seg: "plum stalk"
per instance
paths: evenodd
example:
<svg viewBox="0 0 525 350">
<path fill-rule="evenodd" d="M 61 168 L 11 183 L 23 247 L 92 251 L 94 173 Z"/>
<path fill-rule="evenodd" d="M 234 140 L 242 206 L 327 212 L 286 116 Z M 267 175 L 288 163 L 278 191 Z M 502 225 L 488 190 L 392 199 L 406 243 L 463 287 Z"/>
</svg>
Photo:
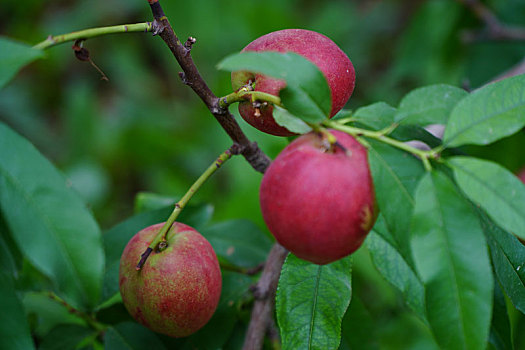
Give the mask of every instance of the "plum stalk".
<svg viewBox="0 0 525 350">
<path fill-rule="evenodd" d="M 140 270 L 153 250 L 156 248 L 161 251 L 167 247 L 167 233 L 181 212 L 189 201 L 207 179 L 213 175 L 217 169 L 219 169 L 225 162 L 231 158 L 232 154 L 238 154 L 238 149 L 234 145 L 231 148 L 223 152 L 201 175 L 192 185 L 182 198 L 176 203 L 174 209 L 155 238 L 141 256 L 135 270 Z"/>
<path fill-rule="evenodd" d="M 426 170 L 430 171 L 432 168 L 430 163 L 430 159 L 437 159 L 441 150 L 441 147 L 426 151 L 411 146 L 405 143 L 386 136 L 387 134 L 395 129 L 396 124 L 384 130 L 374 131 L 348 126 L 335 121 L 325 120 L 322 124 L 327 127 L 342 131 L 356 137 L 361 136 L 377 140 L 410 153 L 421 159 Z"/>
</svg>

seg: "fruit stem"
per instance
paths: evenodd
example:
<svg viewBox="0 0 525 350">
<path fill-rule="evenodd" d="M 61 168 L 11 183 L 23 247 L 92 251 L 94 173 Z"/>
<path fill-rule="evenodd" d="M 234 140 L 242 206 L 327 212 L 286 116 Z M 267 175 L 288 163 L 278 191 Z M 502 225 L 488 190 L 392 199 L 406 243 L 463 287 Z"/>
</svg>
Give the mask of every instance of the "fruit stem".
<svg viewBox="0 0 525 350">
<path fill-rule="evenodd" d="M 89 314 L 78 309 L 72 306 L 63 299 L 50 290 L 48 293 L 48 297 L 52 300 L 60 304 L 67 309 L 68 312 L 82 319 L 91 327 L 97 331 L 103 331 L 106 327 L 102 324 L 97 321 L 93 315 Z"/>
<path fill-rule="evenodd" d="M 337 119 L 337 122 L 341 124 L 346 124 L 350 122 L 354 122 L 356 119 L 353 117 L 344 117 L 346 118 Z"/>
<path fill-rule="evenodd" d="M 254 91 L 249 88 L 251 87 L 244 87 L 236 91 L 231 93 L 223 97 L 219 98 L 219 106 L 224 109 L 233 103 L 244 101 L 249 97 L 251 101 L 256 101 L 267 102 L 282 107 L 281 101 L 279 97 L 266 93 L 259 91 Z"/>
<path fill-rule="evenodd" d="M 161 251 L 167 248 L 167 237 L 169 230 L 181 212 L 189 201 L 207 179 L 228 160 L 229 160 L 234 152 L 231 147 L 219 155 L 219 156 L 200 176 L 192 185 L 186 193 L 175 205 L 174 209 L 155 238 L 141 256 L 140 260 L 136 266 L 136 270 L 140 270 L 143 266 L 151 253 L 156 248 Z"/>
<path fill-rule="evenodd" d="M 33 46 L 36 49 L 46 49 L 69 41 L 73 41 L 81 39 L 86 39 L 99 36 L 110 34 L 134 32 L 150 32 L 154 30 L 153 22 L 143 22 L 145 23 L 128 24 L 94 28 L 87 29 L 55 36 L 50 36 L 45 40 Z"/>
<path fill-rule="evenodd" d="M 335 121 L 325 120 L 322 124 L 327 127 L 345 132 L 355 137 L 362 136 L 374 139 L 390 145 L 410 153 L 420 158 L 426 170 L 429 171 L 432 169 L 429 158 L 437 159 L 440 148 L 433 149 L 428 151 L 418 149 L 405 143 L 386 136 L 385 135 L 392 131 L 397 125 L 395 124 L 385 129 L 378 131 L 374 131 L 343 125 Z"/>
</svg>

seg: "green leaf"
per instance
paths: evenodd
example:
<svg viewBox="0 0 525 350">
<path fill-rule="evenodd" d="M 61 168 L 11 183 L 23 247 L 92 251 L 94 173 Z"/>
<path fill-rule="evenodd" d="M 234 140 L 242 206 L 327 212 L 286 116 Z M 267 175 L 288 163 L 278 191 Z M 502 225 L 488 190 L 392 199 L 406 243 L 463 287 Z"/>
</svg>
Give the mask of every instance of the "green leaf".
<svg viewBox="0 0 525 350">
<path fill-rule="evenodd" d="M 372 231 L 367 238 L 366 242 L 373 262 L 377 269 L 385 279 L 401 291 L 404 297 L 404 301 L 409 305 L 422 320 L 425 320 L 424 291 L 423 285 L 411 266 L 402 255 L 397 247 L 392 245 L 380 235 Z"/>
<path fill-rule="evenodd" d="M 39 350 L 53 350 L 76 349 L 85 349 L 87 348 L 80 345 L 88 345 L 83 343 L 87 338 L 91 338 L 94 340 L 96 336 L 96 331 L 85 327 L 73 325 L 60 325 L 52 330 L 51 332 L 44 337 L 39 347 Z"/>
<path fill-rule="evenodd" d="M 155 333 L 143 326 L 136 323 L 128 322 L 124 322 L 108 328 L 109 329 L 105 332 L 104 343 L 104 350 L 117 350 L 128 349 L 132 350 L 155 349 L 161 350 L 166 349 L 164 345 L 160 340 Z"/>
<path fill-rule="evenodd" d="M 509 298 L 516 308 L 525 314 L 525 248 L 515 236 L 503 230 L 492 222 L 486 214 L 478 210 L 481 220 L 482 228 L 486 236 L 490 247 L 490 251 L 495 272 L 498 279 Z"/>
<path fill-rule="evenodd" d="M 134 206 L 134 214 L 139 214 L 141 213 L 165 208 L 171 205 L 174 205 L 177 201 L 176 197 L 162 195 L 160 194 L 149 192 L 140 192 L 135 195 Z"/>
<path fill-rule="evenodd" d="M 277 124 L 284 127 L 291 132 L 298 134 L 303 134 L 311 131 L 313 129 L 299 118 L 291 114 L 285 109 L 278 106 L 273 106 L 273 118 Z"/>
<path fill-rule="evenodd" d="M 487 85 L 473 92 L 467 97 L 461 100 L 455 107 L 452 112 L 446 127 L 443 140 L 446 147 L 454 147 L 467 144 L 485 145 L 514 134 L 525 126 L 525 75 L 520 75 L 493 83 Z"/>
<path fill-rule="evenodd" d="M 347 118 L 352 117 L 353 113 L 354 113 L 352 110 L 348 109 L 341 109 L 330 119 L 333 120 L 333 121 Z"/>
<path fill-rule="evenodd" d="M 424 173 L 424 169 L 420 161 L 413 156 L 407 153 L 382 143 L 370 140 L 371 147 L 368 154 L 369 163 L 374 183 L 377 204 L 382 215 L 384 217 L 387 228 L 394 238 L 395 244 L 399 249 L 404 259 L 412 266 L 412 257 L 410 251 L 409 240 L 409 230 L 412 212 L 415 201 L 413 195 L 418 182 Z"/>
<path fill-rule="evenodd" d="M 396 122 L 401 122 L 404 124 L 416 124 L 420 125 L 439 124 L 446 124 L 450 114 L 455 105 L 468 94 L 465 90 L 453 86 L 442 84 L 437 84 L 416 89 L 407 94 L 401 101 L 395 119 Z"/>
<path fill-rule="evenodd" d="M 489 339 L 489 343 L 493 345 L 494 349 L 499 350 L 511 350 L 513 349 L 511 337 L 511 329 L 504 295 L 499 284 L 496 281 L 494 289 L 494 305 L 491 329 Z"/>
<path fill-rule="evenodd" d="M 384 102 L 378 102 L 360 108 L 356 110 L 352 117 L 355 121 L 359 123 L 367 126 L 375 130 L 380 130 L 386 128 L 394 123 L 394 117 L 397 109 Z"/>
<path fill-rule="evenodd" d="M 33 341 L 31 336 L 23 307 L 17 296 L 12 277 L 4 272 L 0 270 L 0 310 L 3 310 L 0 313 L 0 348 L 3 349 L 17 350 L 34 349 Z"/>
<path fill-rule="evenodd" d="M 9 272 L 9 275 L 16 276 L 18 271 L 22 266 L 23 257 L 8 231 L 8 228 L 6 227 L 0 212 L 0 271 Z"/>
<path fill-rule="evenodd" d="M 276 298 L 276 310 L 278 324 L 281 332 L 283 349 L 338 349 L 341 337 L 341 322 L 350 302 L 352 290 L 351 285 L 351 257 L 347 257 L 327 265 L 315 265 L 289 254 L 284 264 L 279 281 Z"/>
<path fill-rule="evenodd" d="M 251 268 L 255 267 L 266 260 L 267 255 L 272 246 L 272 242 L 253 222 L 246 220 L 232 220 L 213 225 L 202 229 L 201 234 L 209 240 L 217 255 L 236 266 L 247 268 Z"/>
<path fill-rule="evenodd" d="M 20 69 L 37 59 L 41 58 L 45 55 L 42 50 L 32 48 L 32 47 L 23 43 L 4 37 L 0 37 L 0 89 L 4 87 L 16 74 Z"/>
<path fill-rule="evenodd" d="M 287 84 L 280 92 L 281 101 L 284 107 L 292 114 L 305 121 L 313 123 L 319 122 L 327 118 L 331 111 L 331 95 L 326 79 L 323 74 L 314 64 L 298 54 L 290 52 L 286 53 L 270 52 L 243 52 L 226 57 L 218 65 L 218 69 L 229 71 L 247 71 L 264 74 L 274 78 L 285 80 Z"/>
<path fill-rule="evenodd" d="M 342 321 L 341 341 L 340 350 L 350 350 L 354 349 L 365 350 L 375 350 L 379 349 L 379 338 L 378 334 L 380 329 L 363 302 L 359 297 L 359 295 L 355 294 Z"/>
<path fill-rule="evenodd" d="M 364 125 L 364 126 L 373 130 L 381 130 L 391 126 L 394 122 L 394 116 L 396 115 L 397 109 L 384 102 L 380 102 L 359 108 L 352 117 L 359 126 Z M 431 147 L 435 147 L 441 144 L 441 140 L 437 138 L 420 126 L 412 125 L 398 125 L 389 136 L 395 139 L 402 141 L 421 140 Z"/>
<path fill-rule="evenodd" d="M 71 312 L 63 304 L 51 299 L 48 292 L 27 292 L 23 297 L 22 302 L 27 315 L 33 315 L 38 318 L 38 322 L 32 331 L 38 336 L 42 337 L 54 328 L 61 324 L 73 324 L 79 326 L 85 326 L 85 321 L 78 316 Z"/>
<path fill-rule="evenodd" d="M 470 204 L 458 193 L 454 184 L 442 173 L 432 172 L 425 175 L 418 186 L 415 195 L 416 202 L 411 226 L 412 240 L 412 249 L 417 271 L 425 286 L 425 301 L 427 318 L 435 338 L 442 348 L 451 349 L 484 349 L 488 338 L 492 309 L 494 284 L 485 240 L 477 217 L 472 210 Z"/>
<path fill-rule="evenodd" d="M 92 215 L 80 198 L 70 187 L 64 177 L 26 140 L 4 125 L 0 123 L 0 208 L 18 246 L 28 260 L 54 282 L 61 296 L 76 307 L 87 308 L 94 306 L 100 296 L 104 263 L 104 258 L 100 230 Z"/>
<path fill-rule="evenodd" d="M 489 161 L 473 158 L 460 156 L 449 159 L 449 163 L 453 168 L 455 177 L 461 190 L 475 203 L 482 207 L 487 213 L 498 225 L 515 234 L 525 239 L 525 187 L 521 181 L 512 173 L 496 163 Z"/>
<path fill-rule="evenodd" d="M 179 198 L 148 192 L 140 192 L 135 196 L 134 209 L 134 213 L 139 214 L 145 212 L 151 212 L 157 210 L 168 210 L 167 207 L 173 209 Z M 190 204 L 186 205 L 177 220 L 186 224 L 198 230 L 201 227 L 205 226 L 210 220 L 214 212 L 214 208 L 211 204 L 205 203 L 199 204 Z M 165 221 L 167 217 L 161 220 Z"/>
</svg>

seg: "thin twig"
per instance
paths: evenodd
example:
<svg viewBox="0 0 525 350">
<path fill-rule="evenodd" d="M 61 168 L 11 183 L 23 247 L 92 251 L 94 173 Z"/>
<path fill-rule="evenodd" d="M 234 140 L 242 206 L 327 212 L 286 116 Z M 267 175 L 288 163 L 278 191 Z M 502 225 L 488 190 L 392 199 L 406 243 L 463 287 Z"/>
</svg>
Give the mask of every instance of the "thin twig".
<svg viewBox="0 0 525 350">
<path fill-rule="evenodd" d="M 519 40 L 517 41 L 525 40 L 525 28 L 519 27 L 509 26 L 501 22 L 493 12 L 485 5 L 478 0 L 456 0 L 467 7 L 485 24 L 486 30 L 480 32 L 466 31 L 463 35 L 463 41 L 470 42 L 480 40 Z"/>
<path fill-rule="evenodd" d="M 159 35 L 167 45 L 179 64 L 183 71 L 182 77 L 184 82 L 194 90 L 233 141 L 240 146 L 240 152 L 256 171 L 263 172 L 269 164 L 270 160 L 259 148 L 255 142 L 251 142 L 242 131 L 232 114 L 225 107 L 221 107 L 219 103 L 219 99 L 211 90 L 203 79 L 193 61 L 188 45 L 185 45 L 179 40 L 169 22 L 160 4 L 157 0 L 148 0 L 151 8 L 154 19 L 154 34 Z"/>
<path fill-rule="evenodd" d="M 118 25 L 106 27 L 92 28 L 55 36 L 50 36 L 45 40 L 39 43 L 34 46 L 35 49 L 46 49 L 66 42 L 80 40 L 78 39 L 84 40 L 95 37 L 111 34 L 138 32 L 148 32 L 152 31 L 152 22 L 145 22 L 142 23 Z"/>
<path fill-rule="evenodd" d="M 213 94 L 197 70 L 187 46 L 181 43 L 174 32 L 158 1 L 159 0 L 148 0 L 155 20 L 153 33 L 161 37 L 167 45 L 183 70 L 182 78 L 184 82 L 194 90 L 226 132 L 238 147 L 240 152 L 255 170 L 263 173 L 270 164 L 270 160 L 260 149 L 255 142 L 251 142 L 242 131 L 234 118 L 225 106 L 219 105 L 219 98 Z M 262 348 L 265 335 L 273 316 L 275 292 L 283 263 L 287 253 L 286 249 L 277 243 L 275 243 L 268 256 L 265 266 L 255 289 L 256 300 L 253 308 L 250 322 L 245 339 L 244 349 L 258 350 Z"/>
</svg>

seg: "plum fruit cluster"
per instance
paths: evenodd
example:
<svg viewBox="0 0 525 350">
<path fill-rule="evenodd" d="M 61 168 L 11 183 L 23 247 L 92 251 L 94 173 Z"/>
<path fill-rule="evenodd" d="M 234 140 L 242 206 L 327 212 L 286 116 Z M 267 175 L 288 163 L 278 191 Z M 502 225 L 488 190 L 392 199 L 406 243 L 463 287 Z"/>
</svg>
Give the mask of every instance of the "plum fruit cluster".
<svg viewBox="0 0 525 350">
<path fill-rule="evenodd" d="M 318 264 L 327 264 L 354 252 L 361 245 L 376 220 L 375 194 L 368 164 L 366 149 L 350 135 L 337 131 L 330 131 L 338 141 L 331 145 L 322 134 L 313 132 L 299 137 L 284 149 L 265 172 L 260 189 L 260 201 L 263 217 L 269 229 L 279 243 L 300 258 Z M 336 114 L 346 103 L 354 90 L 355 82 L 355 71 L 350 59 L 332 40 L 318 33 L 300 29 L 288 29 L 270 33 L 255 40 L 246 46 L 242 51 L 259 51 L 294 52 L 313 62 L 326 78 L 330 89 L 332 106 L 330 117 Z M 275 122 L 272 115 L 272 105 L 263 106 L 257 114 L 250 100 L 239 104 L 240 115 L 250 124 L 264 132 L 279 136 L 290 136 L 290 132 Z M 232 73 L 232 85 L 235 90 L 250 83 L 254 89 L 277 96 L 286 83 L 263 75 L 242 71 Z"/>
<path fill-rule="evenodd" d="M 299 137 L 286 147 L 268 168 L 263 178 L 260 189 L 260 203 L 264 220 L 277 241 L 298 257 L 317 264 L 327 264 L 350 254 L 360 247 L 376 220 L 375 194 L 368 164 L 366 148 L 353 137 L 340 131 L 331 130 L 308 133 Z M 194 333 L 208 322 L 217 307 L 221 291 L 221 273 L 217 258 L 210 244 L 194 228 L 175 222 L 167 233 L 167 248 L 161 251 L 155 248 L 140 271 L 136 269 L 138 260 L 158 234 L 163 224 L 150 226 L 137 233 L 128 243 L 121 257 L 119 286 L 124 305 L 136 320 L 154 331 L 176 337 L 183 337 Z M 343 107 L 353 92 L 355 81 L 354 67 L 346 54 L 332 41 L 319 33 L 300 29 L 286 29 L 262 36 L 245 47 L 243 51 L 263 51 L 294 52 L 313 62 L 325 76 L 331 92 L 331 118 Z M 250 100 L 239 104 L 240 115 L 250 124 L 264 132 L 280 136 L 290 136 L 290 132 L 275 122 L 272 115 L 272 105 L 267 105 L 256 111 Z M 232 73 L 232 86 L 237 90 L 248 84 L 255 90 L 278 96 L 286 82 L 258 74 L 244 71 Z"/>
</svg>

